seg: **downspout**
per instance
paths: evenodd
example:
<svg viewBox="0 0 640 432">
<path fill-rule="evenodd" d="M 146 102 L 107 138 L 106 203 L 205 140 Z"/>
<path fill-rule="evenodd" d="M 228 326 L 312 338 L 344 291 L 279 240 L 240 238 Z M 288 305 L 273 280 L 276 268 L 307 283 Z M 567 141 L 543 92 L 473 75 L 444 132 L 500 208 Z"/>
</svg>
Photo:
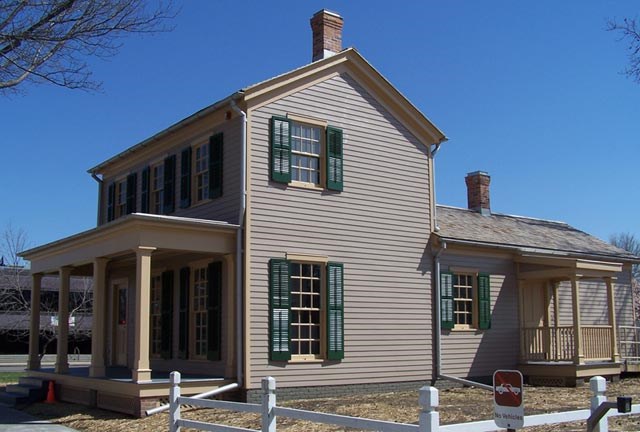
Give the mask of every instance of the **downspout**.
<svg viewBox="0 0 640 432">
<path fill-rule="evenodd" d="M 102 215 L 103 208 L 102 204 L 103 186 L 103 180 L 96 175 L 95 172 L 91 172 L 91 177 L 98 183 L 99 187 L 99 196 L 98 205 L 97 218 L 97 222 L 96 226 L 99 226 L 103 220 Z"/>
<path fill-rule="evenodd" d="M 243 384 L 243 313 L 243 269 L 242 265 L 243 253 L 243 243 L 244 223 L 246 207 L 247 186 L 247 114 L 237 106 L 233 98 L 230 103 L 232 109 L 242 117 L 241 140 L 241 169 L 240 206 L 238 216 L 238 226 L 236 242 L 236 334 L 237 384 L 241 389 Z"/>
<path fill-rule="evenodd" d="M 231 390 L 242 389 L 244 380 L 243 371 L 243 321 L 242 317 L 243 305 L 243 269 L 242 265 L 243 249 L 242 251 L 244 219 L 246 207 L 246 198 L 247 192 L 246 188 L 247 160 L 247 115 L 236 104 L 233 98 L 230 103 L 232 109 L 242 117 L 243 123 L 241 130 L 241 175 L 240 206 L 238 216 L 238 226 L 236 240 L 236 257 L 235 261 L 236 265 L 236 312 L 236 382 L 191 397 L 198 399 L 202 399 L 217 395 Z M 146 415 L 149 416 L 169 409 L 170 405 L 166 404 L 146 411 Z"/>
<path fill-rule="evenodd" d="M 443 240 L 441 246 L 438 250 L 434 258 L 435 276 L 436 305 L 435 310 L 435 318 L 436 322 L 435 326 L 436 332 L 435 342 L 436 360 L 436 378 L 449 380 L 463 385 L 476 387 L 493 392 L 493 387 L 488 385 L 465 379 L 442 374 L 441 324 L 441 296 L 440 275 L 441 271 L 440 260 L 442 253 L 447 249 L 447 243 Z"/>
</svg>

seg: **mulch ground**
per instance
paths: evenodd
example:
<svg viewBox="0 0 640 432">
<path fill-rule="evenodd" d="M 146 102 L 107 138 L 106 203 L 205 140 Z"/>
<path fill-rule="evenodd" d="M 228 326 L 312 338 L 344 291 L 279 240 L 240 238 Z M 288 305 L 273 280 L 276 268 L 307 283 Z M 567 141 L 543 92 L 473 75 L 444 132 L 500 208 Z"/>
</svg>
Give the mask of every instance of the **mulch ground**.
<svg viewBox="0 0 640 432">
<path fill-rule="evenodd" d="M 407 423 L 417 423 L 419 410 L 417 392 L 396 392 L 345 397 L 286 401 L 279 405 L 315 411 Z M 168 429 L 168 414 L 164 413 L 141 419 L 132 418 L 98 409 L 64 403 L 49 404 L 37 403 L 25 409 L 29 414 L 81 431 L 99 432 L 150 431 L 157 432 Z M 493 398 L 490 392 L 475 388 L 457 388 L 440 391 L 440 412 L 441 424 L 446 424 L 493 419 Z M 591 393 L 587 385 L 580 388 L 525 387 L 525 414 L 528 415 L 588 408 Z M 223 411 L 183 407 L 181 415 L 185 418 L 259 430 L 260 421 L 258 415 Z M 278 418 L 278 431 L 322 432 L 352 430 L 339 427 Z M 627 378 L 617 383 L 608 383 L 607 394 L 611 400 L 620 395 L 631 396 L 640 404 L 640 378 Z M 609 431 L 640 431 L 640 415 L 611 418 L 609 422 Z M 585 421 L 550 426 L 526 428 L 526 432 L 559 431 L 586 431 Z"/>
</svg>

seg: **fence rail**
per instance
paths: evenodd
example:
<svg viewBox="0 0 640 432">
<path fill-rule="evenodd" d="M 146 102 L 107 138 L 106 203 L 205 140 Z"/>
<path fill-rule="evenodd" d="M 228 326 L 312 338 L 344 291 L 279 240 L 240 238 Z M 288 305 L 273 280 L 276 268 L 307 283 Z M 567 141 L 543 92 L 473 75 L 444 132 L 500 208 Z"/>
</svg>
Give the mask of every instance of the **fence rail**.
<svg viewBox="0 0 640 432">
<path fill-rule="evenodd" d="M 170 394 L 169 432 L 180 432 L 181 427 L 185 427 L 212 432 L 277 432 L 276 419 L 282 417 L 353 428 L 386 432 L 487 432 L 500 430 L 493 420 L 489 420 L 440 426 L 438 409 L 439 403 L 438 389 L 431 387 L 422 387 L 419 391 L 420 412 L 417 424 L 409 424 L 324 413 L 276 406 L 276 382 L 273 377 L 262 378 L 262 404 L 252 404 L 213 400 L 206 400 L 180 396 L 180 372 L 172 372 L 170 376 L 171 385 Z M 238 412 L 261 413 L 261 429 L 257 430 L 211 423 L 181 418 L 181 406 L 186 404 L 206 408 L 224 409 Z M 606 381 L 601 377 L 593 377 L 591 381 L 592 396 L 591 401 L 591 409 L 528 416 L 524 417 L 524 427 L 556 424 L 586 420 L 605 399 Z M 601 431 L 607 430 L 607 415 L 600 422 Z M 640 405 L 634 405 L 630 414 L 640 414 Z M 622 414 L 610 413 L 608 417 Z"/>
</svg>

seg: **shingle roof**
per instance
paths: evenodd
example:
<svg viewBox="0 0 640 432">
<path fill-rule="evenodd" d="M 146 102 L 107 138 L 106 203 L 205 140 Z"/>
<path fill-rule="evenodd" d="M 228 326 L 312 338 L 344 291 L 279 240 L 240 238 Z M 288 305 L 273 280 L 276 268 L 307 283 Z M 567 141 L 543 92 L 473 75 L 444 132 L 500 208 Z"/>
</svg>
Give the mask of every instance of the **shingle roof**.
<svg viewBox="0 0 640 432">
<path fill-rule="evenodd" d="M 488 216 L 484 216 L 475 211 L 459 208 L 437 205 L 437 222 L 440 229 L 437 235 L 443 238 L 453 240 L 459 240 L 489 245 L 513 247 L 515 249 L 531 249 L 548 250 L 550 254 L 556 251 L 578 255 L 589 255 L 601 257 L 613 257 L 633 261 L 640 261 L 640 258 L 562 222 L 538 219 L 494 213 Z"/>
</svg>

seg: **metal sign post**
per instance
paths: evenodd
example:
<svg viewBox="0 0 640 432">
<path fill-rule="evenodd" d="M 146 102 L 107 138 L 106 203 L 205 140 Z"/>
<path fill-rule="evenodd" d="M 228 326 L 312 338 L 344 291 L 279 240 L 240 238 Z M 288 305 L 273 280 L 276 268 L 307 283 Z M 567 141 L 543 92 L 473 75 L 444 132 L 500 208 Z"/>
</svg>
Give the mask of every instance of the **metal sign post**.
<svg viewBox="0 0 640 432">
<path fill-rule="evenodd" d="M 493 376 L 494 398 L 494 420 L 497 426 L 503 428 L 510 430 L 518 429 L 524 427 L 524 414 L 523 393 L 524 391 L 522 374 L 516 370 L 497 370 Z"/>
</svg>

